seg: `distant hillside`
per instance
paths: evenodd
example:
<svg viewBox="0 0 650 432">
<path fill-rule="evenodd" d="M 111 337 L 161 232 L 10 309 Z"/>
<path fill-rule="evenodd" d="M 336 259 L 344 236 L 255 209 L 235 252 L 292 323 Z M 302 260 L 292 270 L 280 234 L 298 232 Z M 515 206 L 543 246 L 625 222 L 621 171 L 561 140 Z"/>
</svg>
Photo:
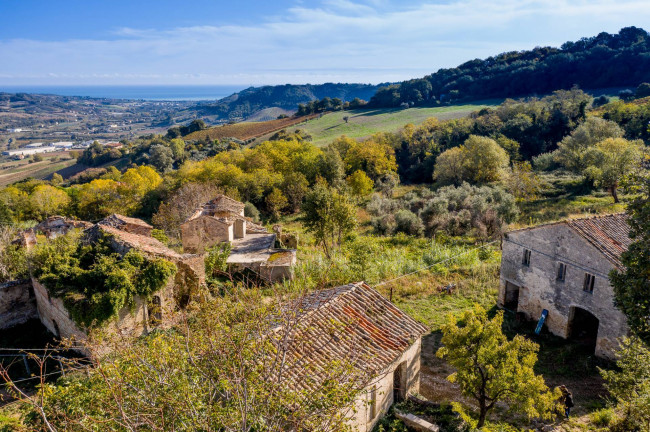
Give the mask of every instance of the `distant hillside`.
<svg viewBox="0 0 650 432">
<path fill-rule="evenodd" d="M 289 85 L 291 84 L 272 86 L 252 87 L 212 103 L 199 103 L 195 108 L 199 116 L 217 116 L 224 120 L 243 120 L 263 110 L 270 108 L 280 108 L 295 111 L 298 104 L 320 99 L 325 97 L 338 98 L 344 101 L 350 101 L 357 97 L 364 100 L 369 100 L 382 85 L 357 84 L 327 83 L 318 85 Z"/>
<path fill-rule="evenodd" d="M 306 121 L 318 116 L 318 114 L 313 114 L 309 116 L 295 117 L 290 117 L 265 121 L 259 121 L 243 122 L 218 126 L 194 132 L 182 138 L 186 140 L 192 140 L 207 139 L 211 140 L 229 138 L 235 138 L 244 141 L 287 128 Z"/>
<path fill-rule="evenodd" d="M 595 88 L 635 86 L 643 82 L 650 82 L 650 34 L 641 28 L 628 27 L 615 34 L 601 33 L 594 37 L 580 39 L 576 42 L 567 42 L 559 48 L 547 47 L 538 47 L 531 50 L 509 52 L 485 59 L 471 60 L 455 68 L 440 70 L 430 75 L 381 88 L 371 99 L 371 105 L 377 107 L 394 107 L 406 102 L 413 105 L 434 105 L 440 102 L 512 97 L 548 93 L 560 89 L 567 89 L 575 85 L 585 88 Z"/>
</svg>

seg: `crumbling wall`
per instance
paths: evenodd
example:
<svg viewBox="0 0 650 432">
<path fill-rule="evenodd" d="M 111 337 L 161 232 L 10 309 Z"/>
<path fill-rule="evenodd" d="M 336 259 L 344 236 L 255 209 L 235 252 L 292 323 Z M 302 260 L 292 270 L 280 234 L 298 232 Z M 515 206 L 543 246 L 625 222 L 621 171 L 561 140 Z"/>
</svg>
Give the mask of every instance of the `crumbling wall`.
<svg viewBox="0 0 650 432">
<path fill-rule="evenodd" d="M 234 238 L 233 224 L 228 224 L 208 216 L 202 216 L 185 223 L 181 226 L 181 233 L 183 248 L 186 253 L 202 253 L 208 248 L 216 244 L 223 242 L 232 242 Z"/>
<path fill-rule="evenodd" d="M 38 317 L 36 302 L 30 279 L 25 280 L 11 281 L 0 285 L 0 329 L 6 329 L 21 324 Z"/>
<path fill-rule="evenodd" d="M 555 224 L 537 228 L 512 232 L 504 235 L 501 268 L 501 279 L 498 303 L 502 307 L 505 302 L 505 294 L 507 282 L 520 287 L 517 311 L 525 313 L 530 319 L 538 319 L 545 308 L 549 311 L 546 324 L 550 332 L 564 338 L 569 337 L 571 313 L 572 308 L 578 307 L 587 310 L 599 320 L 596 355 L 603 357 L 612 358 L 618 345 L 618 339 L 628 334 L 627 321 L 622 312 L 614 306 L 614 293 L 609 281 L 608 274 L 614 266 L 605 256 L 586 240 L 565 224 Z M 585 272 L 595 275 L 594 291 L 590 293 L 583 290 Z M 557 279 L 559 263 L 566 264 L 566 272 L 564 281 Z M 523 255 L 525 248 L 531 251 L 529 267 L 523 264 Z"/>
<path fill-rule="evenodd" d="M 77 326 L 72 319 L 62 300 L 56 297 L 51 297 L 46 287 L 37 280 L 32 277 L 32 285 L 34 289 L 39 319 L 43 324 L 51 333 L 60 338 L 73 338 L 79 340 L 87 340 L 86 333 Z"/>
</svg>

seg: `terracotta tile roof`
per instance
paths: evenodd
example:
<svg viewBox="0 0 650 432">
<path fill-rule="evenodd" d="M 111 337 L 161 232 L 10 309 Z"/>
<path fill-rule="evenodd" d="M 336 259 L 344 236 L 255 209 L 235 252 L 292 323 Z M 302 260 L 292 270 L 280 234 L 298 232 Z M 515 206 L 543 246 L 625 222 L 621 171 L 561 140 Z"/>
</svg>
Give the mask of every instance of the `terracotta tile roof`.
<svg viewBox="0 0 650 432">
<path fill-rule="evenodd" d="M 120 226 L 127 224 L 135 225 L 147 228 L 152 228 L 154 227 L 140 219 L 125 216 L 118 214 L 113 214 L 98 222 L 98 223 L 102 225 L 111 226 L 116 228 L 120 228 Z"/>
<path fill-rule="evenodd" d="M 124 244 L 129 247 L 154 256 L 173 259 L 181 259 L 183 256 L 167 247 L 161 242 L 154 238 L 138 234 L 127 232 L 108 225 L 98 224 L 94 227 L 106 233 L 113 235 L 119 242 Z"/>
<path fill-rule="evenodd" d="M 316 388 L 327 376 L 332 362 L 344 360 L 354 367 L 350 377 L 367 382 L 391 365 L 419 338 L 427 331 L 425 327 L 403 312 L 373 289 L 364 283 L 360 282 L 317 292 L 307 296 L 296 303 L 295 328 L 292 333 L 293 338 L 287 356 L 287 372 L 297 388 L 305 389 Z"/>
<path fill-rule="evenodd" d="M 600 251 L 612 262 L 620 268 L 621 264 L 620 259 L 621 253 L 627 250 L 632 241 L 629 236 L 630 229 L 628 224 L 626 215 L 622 213 L 589 218 L 569 220 L 565 223 L 573 229 Z"/>
<path fill-rule="evenodd" d="M 626 220 L 627 216 L 623 213 L 618 213 L 606 215 L 572 219 L 556 222 L 547 223 L 511 231 L 512 233 L 533 230 L 538 228 L 564 224 L 568 226 L 599 250 L 607 259 L 620 268 L 622 265 L 620 261 L 621 253 L 627 250 L 631 242 L 629 235 L 629 226 Z"/>
</svg>

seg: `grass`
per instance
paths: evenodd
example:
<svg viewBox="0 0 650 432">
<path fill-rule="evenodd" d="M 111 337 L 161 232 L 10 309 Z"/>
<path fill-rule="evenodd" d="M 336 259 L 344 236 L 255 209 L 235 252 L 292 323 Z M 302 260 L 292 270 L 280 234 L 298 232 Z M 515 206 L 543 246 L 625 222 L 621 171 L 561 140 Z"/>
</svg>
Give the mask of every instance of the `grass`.
<svg viewBox="0 0 650 432">
<path fill-rule="evenodd" d="M 442 120 L 464 117 L 484 107 L 498 105 L 503 100 L 485 100 L 467 104 L 437 107 L 421 107 L 405 109 L 397 108 L 341 111 L 329 113 L 305 123 L 299 126 L 313 137 L 313 142 L 318 146 L 326 145 L 338 136 L 343 135 L 354 138 L 366 137 L 378 132 L 394 132 L 400 129 L 406 124 L 411 123 L 418 125 L 428 118 L 436 117 Z M 349 117 L 348 124 L 343 120 L 345 116 Z"/>
<path fill-rule="evenodd" d="M 586 186 L 581 176 L 565 173 L 554 172 L 541 174 L 541 179 L 545 187 L 543 193 L 536 199 L 519 202 L 520 214 L 516 226 L 530 226 L 564 219 L 572 217 L 615 213 L 625 211 L 626 203 L 634 197 L 626 194 L 619 190 L 620 203 L 614 203 L 613 199 L 608 192 L 600 190 L 592 190 Z"/>
</svg>

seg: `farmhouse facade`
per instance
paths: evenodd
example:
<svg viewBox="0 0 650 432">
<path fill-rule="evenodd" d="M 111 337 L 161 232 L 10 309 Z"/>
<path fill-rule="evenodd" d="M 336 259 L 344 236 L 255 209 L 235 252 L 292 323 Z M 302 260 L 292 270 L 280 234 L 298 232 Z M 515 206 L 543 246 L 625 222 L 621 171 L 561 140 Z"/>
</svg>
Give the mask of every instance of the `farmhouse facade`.
<svg viewBox="0 0 650 432">
<path fill-rule="evenodd" d="M 295 388 L 302 391 L 308 391 L 320 385 L 328 376 L 328 365 L 337 361 L 351 362 L 353 370 L 349 373 L 361 381 L 363 388 L 355 404 L 350 426 L 352 430 L 362 432 L 371 431 L 377 422 L 395 402 L 402 400 L 410 393 L 417 393 L 419 389 L 421 338 L 426 331 L 425 327 L 406 314 L 365 283 L 359 282 L 313 293 L 300 300 L 295 336 L 291 342 L 286 356 L 287 372 L 291 377 Z"/>
<path fill-rule="evenodd" d="M 503 236 L 499 295 L 498 304 L 502 307 L 524 314 L 527 318 L 537 320 L 546 309 L 547 313 L 545 324 L 550 332 L 563 338 L 570 338 L 594 346 L 595 355 L 612 359 L 618 346 L 618 339 L 628 334 L 627 317 L 614 305 L 614 293 L 608 277 L 611 270 L 623 268 L 619 257 L 630 245 L 629 228 L 624 214 L 611 215 L 569 220 L 509 232 Z"/>
</svg>

